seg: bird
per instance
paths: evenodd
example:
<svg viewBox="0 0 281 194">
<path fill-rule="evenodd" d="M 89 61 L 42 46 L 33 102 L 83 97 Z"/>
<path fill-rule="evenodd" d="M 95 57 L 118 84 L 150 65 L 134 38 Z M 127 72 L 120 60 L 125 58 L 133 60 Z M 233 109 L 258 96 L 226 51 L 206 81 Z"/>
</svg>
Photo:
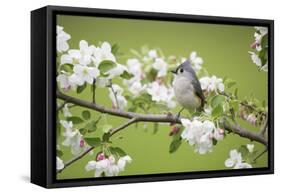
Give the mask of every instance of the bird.
<svg viewBox="0 0 281 194">
<path fill-rule="evenodd" d="M 182 108 L 178 114 L 178 117 L 185 108 L 189 111 L 195 111 L 193 110 L 200 112 L 204 110 L 205 101 L 205 97 L 201 87 L 201 85 L 198 79 L 194 70 L 191 65 L 190 61 L 186 60 L 181 64 L 174 70 L 170 71 L 174 74 L 174 78 L 172 84 L 172 85 L 175 95 L 176 100 L 182 107 Z"/>
</svg>

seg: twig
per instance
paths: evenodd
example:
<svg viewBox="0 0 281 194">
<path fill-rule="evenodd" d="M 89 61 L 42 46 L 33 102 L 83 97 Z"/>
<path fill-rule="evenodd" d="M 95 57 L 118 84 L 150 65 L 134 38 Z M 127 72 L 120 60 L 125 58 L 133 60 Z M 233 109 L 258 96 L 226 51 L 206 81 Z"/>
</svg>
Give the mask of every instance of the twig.
<svg viewBox="0 0 281 194">
<path fill-rule="evenodd" d="M 96 90 L 96 86 L 95 82 L 96 84 L 96 79 L 94 79 L 93 82 L 92 90 L 93 90 L 92 102 L 95 103 L 96 103 L 95 96 Z"/>
<path fill-rule="evenodd" d="M 117 97 L 117 94 L 114 90 L 112 85 L 112 81 L 110 80 L 109 79 L 109 83 L 108 87 L 111 89 L 115 99 L 116 103 L 116 108 L 119 109 L 119 105 Z"/>
<path fill-rule="evenodd" d="M 264 136 L 266 131 L 267 131 L 268 125 L 268 115 L 266 115 L 265 123 L 264 124 L 261 128 L 259 134 L 260 132 L 260 135 Z"/>
<path fill-rule="evenodd" d="M 254 162 L 264 154 L 266 153 L 268 149 L 267 150 L 267 146 L 260 154 L 253 159 Z"/>
<path fill-rule="evenodd" d="M 94 149 L 94 147 L 90 147 L 88 148 L 83 152 L 79 155 L 73 158 L 64 164 L 64 168 L 63 168 L 59 170 L 57 170 L 57 173 L 60 173 L 61 172 L 67 167 L 76 161 L 80 159 L 88 153 L 93 149 Z"/>
<path fill-rule="evenodd" d="M 137 122 L 138 119 L 137 118 L 133 118 L 131 119 L 127 122 L 122 125 L 118 126 L 120 127 L 115 128 L 110 131 L 111 136 L 118 132 L 119 131 L 123 129 L 136 122 Z"/>
<path fill-rule="evenodd" d="M 66 103 L 67 105 L 67 100 L 65 100 L 61 105 L 57 107 L 57 111 L 60 111 L 65 105 Z"/>
</svg>

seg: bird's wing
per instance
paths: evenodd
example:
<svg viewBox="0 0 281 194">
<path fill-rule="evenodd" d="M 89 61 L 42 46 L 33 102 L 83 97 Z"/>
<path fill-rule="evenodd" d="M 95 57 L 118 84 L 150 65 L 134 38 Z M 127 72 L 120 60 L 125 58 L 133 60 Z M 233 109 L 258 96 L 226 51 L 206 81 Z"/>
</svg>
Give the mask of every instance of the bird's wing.
<svg viewBox="0 0 281 194">
<path fill-rule="evenodd" d="M 192 80 L 192 84 L 194 88 L 195 92 L 195 93 L 201 100 L 201 107 L 203 110 L 205 102 L 205 97 L 202 90 L 201 85 L 196 76 L 195 79 Z"/>
</svg>

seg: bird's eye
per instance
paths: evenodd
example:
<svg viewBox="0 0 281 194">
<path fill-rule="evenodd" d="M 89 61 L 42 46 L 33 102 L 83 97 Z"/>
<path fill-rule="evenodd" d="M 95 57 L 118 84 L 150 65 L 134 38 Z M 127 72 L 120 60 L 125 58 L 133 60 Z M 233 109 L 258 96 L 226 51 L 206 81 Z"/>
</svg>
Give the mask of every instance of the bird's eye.
<svg viewBox="0 0 281 194">
<path fill-rule="evenodd" d="M 181 74 L 182 73 L 185 71 L 182 69 L 179 70 Z"/>
</svg>

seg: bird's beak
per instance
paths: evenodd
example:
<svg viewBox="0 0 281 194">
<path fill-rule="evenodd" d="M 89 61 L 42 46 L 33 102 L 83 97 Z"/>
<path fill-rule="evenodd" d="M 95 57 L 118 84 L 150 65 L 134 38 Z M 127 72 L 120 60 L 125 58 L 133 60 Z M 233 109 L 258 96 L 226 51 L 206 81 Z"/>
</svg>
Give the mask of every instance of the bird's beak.
<svg viewBox="0 0 281 194">
<path fill-rule="evenodd" d="M 171 73 L 176 74 L 176 71 L 175 70 L 171 70 Z"/>
</svg>

